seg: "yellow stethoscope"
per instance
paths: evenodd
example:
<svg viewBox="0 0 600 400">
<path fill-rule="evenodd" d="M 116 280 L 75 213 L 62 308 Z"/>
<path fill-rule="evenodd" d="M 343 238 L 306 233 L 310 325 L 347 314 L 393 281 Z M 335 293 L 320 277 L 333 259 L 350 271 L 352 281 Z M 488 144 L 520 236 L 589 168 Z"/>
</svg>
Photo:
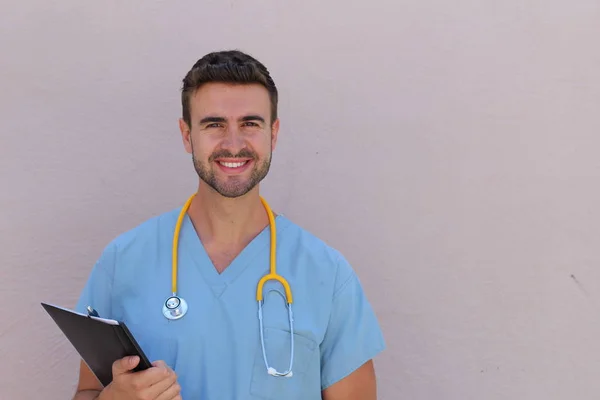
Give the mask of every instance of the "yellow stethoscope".
<svg viewBox="0 0 600 400">
<path fill-rule="evenodd" d="M 268 216 L 270 229 L 270 272 L 262 277 L 259 281 L 257 286 L 256 297 L 258 304 L 259 316 L 260 334 L 263 356 L 265 364 L 268 374 L 275 376 L 291 377 L 294 354 L 294 338 L 292 304 L 292 295 L 290 286 L 286 279 L 276 272 L 276 225 L 273 213 L 270 207 L 264 198 L 260 197 L 262 204 L 266 211 Z M 262 308 L 264 303 L 263 294 L 263 288 L 265 283 L 270 280 L 274 280 L 279 282 L 285 288 L 285 297 L 277 290 L 273 289 L 271 290 L 281 295 L 284 299 L 288 313 L 291 343 L 290 354 L 290 362 L 288 370 L 284 372 L 279 372 L 275 369 L 269 366 L 265 349 L 263 329 L 263 317 Z M 170 320 L 176 320 L 181 318 L 188 312 L 188 305 L 186 301 L 177 294 L 178 252 L 179 237 L 183 220 L 195 195 L 194 193 L 188 199 L 182 208 L 178 217 L 174 231 L 172 245 L 172 295 L 165 300 L 162 309 L 163 315 Z"/>
</svg>

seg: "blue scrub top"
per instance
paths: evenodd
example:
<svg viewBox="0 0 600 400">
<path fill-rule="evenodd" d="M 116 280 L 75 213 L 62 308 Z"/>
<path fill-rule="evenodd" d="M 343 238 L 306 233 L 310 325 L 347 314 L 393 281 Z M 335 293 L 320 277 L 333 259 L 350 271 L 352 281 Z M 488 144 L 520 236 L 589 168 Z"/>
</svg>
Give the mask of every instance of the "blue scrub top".
<svg viewBox="0 0 600 400">
<path fill-rule="evenodd" d="M 292 291 L 294 324 L 294 353 L 293 376 L 289 378 L 269 376 L 264 363 L 260 339 L 256 290 L 260 278 L 269 272 L 270 232 L 268 226 L 253 240 L 221 274 L 216 271 L 188 217 L 184 219 L 180 233 L 178 279 L 178 294 L 188 302 L 189 311 L 181 320 L 169 321 L 162 314 L 163 303 L 171 294 L 171 259 L 173 234 L 180 208 L 153 218 L 114 239 L 104 250 L 94 267 L 79 299 L 76 310 L 85 314 L 88 304 L 96 309 L 101 317 L 125 321 L 151 361 L 163 360 L 177 372 L 183 399 L 253 399 L 320 400 L 322 390 L 345 377 L 384 349 L 385 343 L 376 317 L 351 266 L 340 253 L 282 215 L 277 215 L 277 272 L 288 280 Z M 265 285 L 263 310 L 266 353 L 271 366 L 281 372 L 287 370 L 290 358 L 290 339 L 287 309 L 281 296 L 270 289 L 286 293 L 278 282 L 270 281 Z"/>
</svg>

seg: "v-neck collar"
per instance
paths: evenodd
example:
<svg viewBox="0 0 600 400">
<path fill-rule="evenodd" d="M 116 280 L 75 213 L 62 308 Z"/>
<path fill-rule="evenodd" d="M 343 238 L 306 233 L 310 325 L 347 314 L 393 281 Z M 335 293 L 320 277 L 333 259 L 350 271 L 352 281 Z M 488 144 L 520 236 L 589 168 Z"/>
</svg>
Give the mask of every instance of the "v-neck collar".
<svg viewBox="0 0 600 400">
<path fill-rule="evenodd" d="M 195 264 L 207 284 L 211 289 L 216 298 L 220 297 L 225 290 L 246 268 L 258 255 L 262 251 L 269 251 L 270 247 L 270 228 L 268 225 L 256 236 L 252 239 L 221 273 L 218 272 L 208 254 L 195 229 L 189 216 L 186 214 L 182 222 L 180 237 L 179 251 L 187 254 Z M 275 220 L 277 231 L 277 237 L 283 229 L 282 221 L 284 221 L 281 215 L 276 215 Z"/>
</svg>

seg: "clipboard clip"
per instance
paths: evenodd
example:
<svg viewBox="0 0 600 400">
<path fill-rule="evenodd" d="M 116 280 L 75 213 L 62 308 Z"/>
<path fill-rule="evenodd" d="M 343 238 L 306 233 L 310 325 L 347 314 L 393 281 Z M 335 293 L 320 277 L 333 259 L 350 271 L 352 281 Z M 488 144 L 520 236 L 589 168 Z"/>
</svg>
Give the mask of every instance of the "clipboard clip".
<svg viewBox="0 0 600 400">
<path fill-rule="evenodd" d="M 87 307 L 88 317 L 99 317 L 99 315 L 96 310 L 92 308 L 92 307 L 88 305 Z"/>
</svg>

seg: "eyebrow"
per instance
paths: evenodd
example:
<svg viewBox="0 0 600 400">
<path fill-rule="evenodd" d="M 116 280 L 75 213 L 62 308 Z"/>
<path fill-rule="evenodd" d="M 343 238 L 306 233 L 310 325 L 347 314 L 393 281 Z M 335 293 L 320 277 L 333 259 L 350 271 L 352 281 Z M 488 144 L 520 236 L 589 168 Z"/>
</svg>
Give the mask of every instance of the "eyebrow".
<svg viewBox="0 0 600 400">
<path fill-rule="evenodd" d="M 266 120 L 262 117 L 258 115 L 249 115 L 241 118 L 241 121 L 256 121 L 256 120 L 260 121 L 264 123 L 265 121 Z"/>
<path fill-rule="evenodd" d="M 209 116 L 200 120 L 200 124 L 212 123 L 219 122 L 226 122 L 226 118 L 223 117 Z M 241 118 L 240 117 L 240 121 L 260 121 L 264 123 L 265 119 L 262 117 L 258 115 L 248 115 Z"/>
<path fill-rule="evenodd" d="M 203 124 L 217 122 L 225 122 L 226 120 L 225 118 L 221 117 L 208 116 L 210 117 L 206 117 L 200 120 L 200 124 Z"/>
</svg>

